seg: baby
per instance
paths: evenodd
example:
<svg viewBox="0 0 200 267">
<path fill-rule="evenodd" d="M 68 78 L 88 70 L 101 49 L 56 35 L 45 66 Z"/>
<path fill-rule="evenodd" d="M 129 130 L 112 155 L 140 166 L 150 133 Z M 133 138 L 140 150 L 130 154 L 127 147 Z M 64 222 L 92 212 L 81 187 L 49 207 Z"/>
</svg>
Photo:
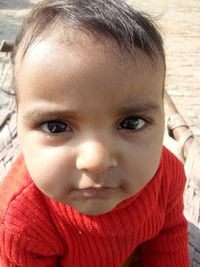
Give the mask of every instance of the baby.
<svg viewBox="0 0 200 267">
<path fill-rule="evenodd" d="M 163 97 L 165 74 L 165 59 L 162 38 L 151 21 L 145 16 L 134 10 L 121 0 L 46 0 L 36 5 L 25 20 L 22 29 L 17 38 L 12 56 L 17 104 L 17 121 L 18 133 L 22 154 L 15 163 L 0 187 L 0 251 L 1 267 L 83 267 L 105 267 L 134 266 L 134 257 L 128 258 L 137 249 L 142 267 L 189 267 L 187 244 L 187 223 L 183 215 L 183 194 L 185 179 L 182 164 L 163 146 L 164 120 Z"/>
</svg>

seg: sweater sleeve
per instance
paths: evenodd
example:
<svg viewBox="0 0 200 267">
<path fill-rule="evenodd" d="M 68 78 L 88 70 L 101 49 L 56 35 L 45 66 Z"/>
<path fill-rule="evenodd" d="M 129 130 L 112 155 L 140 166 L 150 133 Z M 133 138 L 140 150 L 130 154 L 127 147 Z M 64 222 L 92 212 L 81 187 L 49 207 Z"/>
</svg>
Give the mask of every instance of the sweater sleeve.
<svg viewBox="0 0 200 267">
<path fill-rule="evenodd" d="M 58 259 L 55 257 L 41 257 L 40 255 L 34 254 L 25 254 L 26 258 L 26 264 L 24 260 L 20 261 L 16 261 L 15 259 L 12 259 L 4 253 L 6 252 L 4 250 L 3 253 L 1 256 L 0 266 L 3 267 L 29 267 L 27 266 L 34 267 L 55 267 L 59 266 L 58 263 Z"/>
<path fill-rule="evenodd" d="M 30 184 L 29 186 L 24 188 L 11 199 L 7 208 L 4 213 L 0 217 L 0 267 L 7 267 L 55 267 L 59 266 L 58 261 L 65 251 L 62 240 L 56 228 L 50 221 L 49 212 L 47 208 L 45 209 L 40 198 L 40 193 L 36 190 L 34 185 Z"/>
<path fill-rule="evenodd" d="M 19 266 L 24 267 L 57 267 L 58 265 L 59 258 L 63 253 L 63 248 L 61 243 L 54 229 L 51 229 L 47 227 L 44 229 L 42 223 L 41 226 L 41 231 L 38 225 L 29 230 L 30 234 L 27 234 L 26 229 L 23 229 L 23 225 L 16 225 L 18 224 L 17 220 L 13 220 L 12 225 L 7 222 L 5 222 L 4 228 L 1 224 L 0 235 L 0 267 L 15 267 Z M 19 230 L 20 226 L 22 229 L 22 234 Z"/>
<path fill-rule="evenodd" d="M 184 267 L 189 267 L 188 245 L 188 241 L 187 222 L 183 214 L 183 194 L 185 183 L 185 176 L 182 164 L 175 159 L 176 164 L 172 164 L 172 161 L 168 159 L 170 166 L 166 170 L 164 176 L 166 183 L 164 187 L 166 187 L 165 192 L 167 189 L 167 203 L 165 215 L 165 221 L 163 227 L 155 237 L 143 243 L 140 247 L 142 259 L 142 267 L 175 267 L 179 266 Z"/>
</svg>

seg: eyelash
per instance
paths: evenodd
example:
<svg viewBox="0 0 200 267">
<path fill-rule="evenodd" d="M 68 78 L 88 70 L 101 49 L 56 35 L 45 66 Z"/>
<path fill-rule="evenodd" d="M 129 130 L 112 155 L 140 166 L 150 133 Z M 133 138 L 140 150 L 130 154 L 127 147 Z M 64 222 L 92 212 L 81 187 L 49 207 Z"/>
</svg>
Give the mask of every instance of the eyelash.
<svg viewBox="0 0 200 267">
<path fill-rule="evenodd" d="M 72 132 L 72 128 L 66 123 L 58 120 L 51 120 L 53 121 L 48 121 L 44 123 L 41 124 L 40 128 L 41 128 L 43 132 L 51 135 L 56 135 L 61 134 L 65 132 Z"/>
<path fill-rule="evenodd" d="M 148 119 L 140 117 L 132 116 L 122 119 L 119 123 L 117 129 L 121 131 L 137 132 L 145 128 L 150 124 L 152 124 L 152 122 Z M 53 121 L 48 121 L 41 124 L 40 127 L 44 133 L 51 135 L 59 135 L 67 132 L 68 133 L 72 132 L 73 131 L 69 124 L 62 121 L 56 120 L 51 120 Z M 142 122 L 142 125 L 139 124 L 141 124 Z"/>
<path fill-rule="evenodd" d="M 122 120 L 121 121 L 119 124 L 118 129 L 121 130 L 132 132 L 132 131 L 135 132 L 139 131 L 145 128 L 151 124 L 153 123 L 148 119 L 141 117 L 131 116 L 129 117 L 128 117 Z M 138 126 L 141 122 L 143 124 L 141 125 L 138 127 Z M 121 124 L 124 123 L 124 125 L 122 128 Z"/>
</svg>

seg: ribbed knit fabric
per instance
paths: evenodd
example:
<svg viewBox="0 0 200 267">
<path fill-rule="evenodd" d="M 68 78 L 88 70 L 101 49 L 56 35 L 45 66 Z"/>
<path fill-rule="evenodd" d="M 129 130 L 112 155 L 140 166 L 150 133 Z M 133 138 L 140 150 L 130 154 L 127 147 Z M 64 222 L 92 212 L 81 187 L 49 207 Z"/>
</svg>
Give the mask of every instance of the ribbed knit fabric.
<svg viewBox="0 0 200 267">
<path fill-rule="evenodd" d="M 18 159 L 1 186 L 0 191 L 0 208 L 1 212 L 0 231 L 0 247 L 1 267 L 14 267 L 18 266 L 29 267 L 110 267 L 119 267 L 134 250 L 139 245 L 143 267 L 189 267 L 187 240 L 187 223 L 183 215 L 183 193 L 185 182 L 185 178 L 182 165 L 167 149 L 163 148 L 162 158 L 156 174 L 146 186 L 137 194 L 129 199 L 124 201 L 108 213 L 96 216 L 89 216 L 81 214 L 73 208 L 50 199 L 39 191 L 27 174 L 22 157 Z"/>
</svg>

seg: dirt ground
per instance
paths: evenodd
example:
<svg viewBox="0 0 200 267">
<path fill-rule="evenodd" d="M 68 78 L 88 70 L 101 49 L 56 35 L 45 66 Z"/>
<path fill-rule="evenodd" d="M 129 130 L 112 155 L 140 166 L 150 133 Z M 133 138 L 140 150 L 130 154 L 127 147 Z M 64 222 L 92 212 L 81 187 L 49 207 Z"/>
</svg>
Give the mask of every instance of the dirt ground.
<svg viewBox="0 0 200 267">
<path fill-rule="evenodd" d="M 142 10 L 152 15 L 158 24 L 164 38 L 166 53 L 167 67 L 166 88 L 177 105 L 177 106 L 188 122 L 196 135 L 200 136 L 200 0 L 194 0 L 189 1 L 179 0 L 171 0 L 167 1 L 153 0 L 129 0 L 128 2 L 138 9 Z M 34 3 L 38 2 L 38 0 L 0 0 L 0 41 L 4 39 L 13 41 L 20 26 L 24 16 L 29 10 Z"/>
</svg>

